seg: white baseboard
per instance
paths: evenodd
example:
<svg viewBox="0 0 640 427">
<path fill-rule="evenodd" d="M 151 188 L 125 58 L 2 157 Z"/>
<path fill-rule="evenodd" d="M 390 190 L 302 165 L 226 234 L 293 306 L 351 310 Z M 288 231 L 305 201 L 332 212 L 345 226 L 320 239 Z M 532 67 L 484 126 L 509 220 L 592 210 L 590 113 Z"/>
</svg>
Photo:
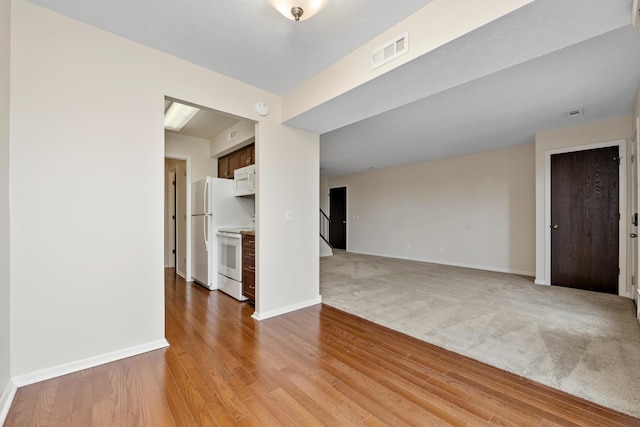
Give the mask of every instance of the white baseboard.
<svg viewBox="0 0 640 427">
<path fill-rule="evenodd" d="M 535 273 L 531 271 L 519 270 L 514 269 L 479 265 L 441 261 L 443 260 L 421 259 L 423 258 L 404 257 L 388 254 L 382 254 L 352 251 L 350 249 L 348 252 L 356 254 L 368 255 L 399 259 L 444 265 L 451 266 L 474 269 L 520 275 L 534 277 Z"/>
<path fill-rule="evenodd" d="M 77 361 L 14 377 L 13 380 L 16 386 L 19 387 L 43 381 L 71 373 L 119 360 L 162 348 L 168 347 L 170 343 L 165 339 L 160 340 L 137 346 L 131 347 L 113 352 Z"/>
<path fill-rule="evenodd" d="M 308 307 L 322 303 L 322 297 L 318 296 L 317 298 L 292 305 L 273 310 L 263 313 L 254 312 L 252 316 L 255 319 L 259 321 L 291 312 Z"/>
<path fill-rule="evenodd" d="M 534 284 L 539 285 L 549 286 L 549 285 L 545 280 L 535 279 Z"/>
<path fill-rule="evenodd" d="M 5 421 L 14 398 L 17 390 L 17 386 L 13 380 L 9 378 L 9 381 L 3 392 L 0 396 L 0 425 L 4 425 Z"/>
</svg>

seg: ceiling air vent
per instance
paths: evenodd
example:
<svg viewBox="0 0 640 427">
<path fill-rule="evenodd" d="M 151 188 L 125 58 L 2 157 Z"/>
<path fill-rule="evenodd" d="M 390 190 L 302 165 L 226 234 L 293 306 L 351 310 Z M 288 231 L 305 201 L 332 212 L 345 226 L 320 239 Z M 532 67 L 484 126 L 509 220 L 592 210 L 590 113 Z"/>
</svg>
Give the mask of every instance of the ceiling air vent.
<svg viewBox="0 0 640 427">
<path fill-rule="evenodd" d="M 397 37 L 372 51 L 372 70 L 408 52 L 408 34 L 406 31 L 405 33 Z"/>
<path fill-rule="evenodd" d="M 571 118 L 580 116 L 584 114 L 584 112 L 582 108 L 575 108 L 573 109 L 567 110 L 565 113 L 567 117 Z"/>
</svg>

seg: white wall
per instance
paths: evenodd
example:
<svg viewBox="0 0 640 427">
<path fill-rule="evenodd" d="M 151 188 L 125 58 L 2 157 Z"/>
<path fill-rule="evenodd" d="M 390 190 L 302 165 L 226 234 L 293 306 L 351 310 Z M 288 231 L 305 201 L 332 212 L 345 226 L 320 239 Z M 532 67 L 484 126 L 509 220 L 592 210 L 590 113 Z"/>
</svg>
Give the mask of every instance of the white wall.
<svg viewBox="0 0 640 427">
<path fill-rule="evenodd" d="M 8 387 L 10 383 L 10 278 L 10 255 L 9 248 L 10 234 L 9 211 L 9 145 L 10 139 L 9 124 L 10 60 L 10 25 L 11 1 L 0 1 L 0 8 L 0 424 L 3 423 L 10 400 Z"/>
<path fill-rule="evenodd" d="M 210 143 L 210 155 L 217 158 L 230 153 L 247 145 L 255 141 L 255 123 L 248 121 L 239 121 L 239 122 L 228 128 L 212 139 Z M 228 138 L 231 131 L 236 131 L 235 137 L 231 139 Z"/>
<path fill-rule="evenodd" d="M 320 209 L 322 209 L 326 215 L 329 215 L 329 178 L 320 176 L 320 185 L 319 189 L 320 193 Z"/>
<path fill-rule="evenodd" d="M 266 127 L 260 122 L 256 138 L 256 169 L 257 173 L 256 220 L 258 233 L 256 237 L 257 253 L 256 266 L 258 273 L 256 310 L 254 317 L 262 319 L 287 311 L 322 302 L 319 292 L 319 226 L 318 222 L 319 200 L 319 136 L 304 131 L 284 126 Z M 285 210 L 292 210 L 293 221 L 285 222 Z M 279 112 L 274 115 L 279 118 Z"/>
<path fill-rule="evenodd" d="M 631 120 L 629 115 L 560 129 L 547 131 L 536 134 L 535 151 L 536 221 L 536 284 L 549 284 L 546 278 L 550 272 L 547 262 L 547 256 L 545 236 L 548 228 L 546 224 L 546 214 L 549 208 L 545 195 L 546 175 L 547 177 L 546 162 L 547 152 L 554 150 L 627 139 L 631 136 Z M 621 215 L 625 218 L 627 213 L 622 210 Z M 627 221 L 621 221 L 623 227 Z M 621 252 L 621 257 L 625 256 Z"/>
<path fill-rule="evenodd" d="M 23 0 L 14 0 L 12 28 L 11 169 L 11 279 L 11 372 L 25 381 L 36 380 L 66 369 L 77 368 L 163 345 L 164 332 L 163 249 L 164 100 L 167 96 L 260 122 L 257 145 L 261 162 L 258 170 L 259 210 L 257 217 L 259 308 L 267 313 L 315 302 L 319 299 L 317 231 L 319 137 L 279 125 L 280 98 L 229 78 L 54 13 Z M 259 118 L 253 107 L 258 100 L 269 103 L 272 114 Z M 284 209 L 294 208 L 294 223 L 284 223 Z M 290 156 L 297 162 L 282 161 Z"/>
<path fill-rule="evenodd" d="M 182 159 L 188 156 L 191 160 L 191 180 L 196 181 L 208 176 L 217 176 L 218 170 L 217 159 L 213 158 L 210 153 L 210 141 L 206 139 L 197 138 L 165 131 L 165 155 L 169 157 L 177 156 Z"/>
<path fill-rule="evenodd" d="M 332 178 L 328 179 L 330 188 L 347 186 L 347 251 L 363 253 L 534 275 L 534 148 L 532 144 L 517 147 Z"/>
</svg>

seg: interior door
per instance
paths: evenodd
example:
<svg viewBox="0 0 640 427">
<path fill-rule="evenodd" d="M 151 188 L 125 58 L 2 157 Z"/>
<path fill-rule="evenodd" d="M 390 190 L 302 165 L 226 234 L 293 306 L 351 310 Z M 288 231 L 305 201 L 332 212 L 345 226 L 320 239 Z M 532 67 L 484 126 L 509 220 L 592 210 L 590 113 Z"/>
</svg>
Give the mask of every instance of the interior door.
<svg viewBox="0 0 640 427">
<path fill-rule="evenodd" d="M 330 188 L 330 210 L 329 241 L 334 248 L 346 250 L 346 221 L 347 217 L 346 212 L 346 187 L 342 187 L 338 188 Z"/>
<path fill-rule="evenodd" d="M 618 171 L 619 167 L 618 146 L 551 155 L 551 283 L 555 285 L 609 293 L 618 294 L 619 260 L 619 185 Z"/>
</svg>

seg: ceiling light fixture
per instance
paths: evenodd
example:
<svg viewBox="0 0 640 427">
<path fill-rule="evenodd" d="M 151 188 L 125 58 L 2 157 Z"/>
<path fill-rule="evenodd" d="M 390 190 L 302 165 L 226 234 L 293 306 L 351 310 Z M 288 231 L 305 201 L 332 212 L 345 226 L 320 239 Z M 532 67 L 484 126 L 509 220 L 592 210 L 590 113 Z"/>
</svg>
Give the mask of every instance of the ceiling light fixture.
<svg viewBox="0 0 640 427">
<path fill-rule="evenodd" d="M 165 113 L 164 120 L 164 128 L 175 131 L 179 131 L 198 113 L 199 109 L 194 107 L 174 102 L 173 102 Z"/>
<path fill-rule="evenodd" d="M 309 19 L 324 8 L 328 4 L 329 0 L 268 0 L 269 3 L 284 16 L 289 19 L 297 21 Z"/>
</svg>

